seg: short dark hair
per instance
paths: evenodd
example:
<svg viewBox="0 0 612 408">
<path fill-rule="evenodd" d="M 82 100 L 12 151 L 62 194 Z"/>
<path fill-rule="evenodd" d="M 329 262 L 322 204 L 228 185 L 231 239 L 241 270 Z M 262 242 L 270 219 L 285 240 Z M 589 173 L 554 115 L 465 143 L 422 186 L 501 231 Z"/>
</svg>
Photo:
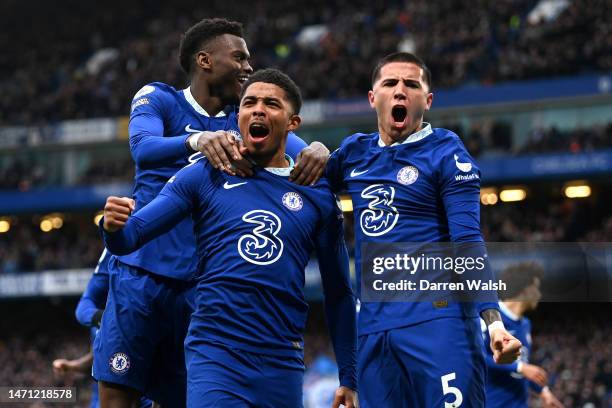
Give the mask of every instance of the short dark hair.
<svg viewBox="0 0 612 408">
<path fill-rule="evenodd" d="M 289 76 L 277 69 L 268 68 L 256 71 L 254 74 L 250 75 L 246 82 L 244 84 L 241 91 L 240 97 L 241 101 L 248 87 L 253 83 L 262 82 L 276 85 L 285 91 L 286 96 L 294 110 L 293 114 L 299 114 L 302 104 L 302 98 L 301 93 L 298 87 L 295 83 Z"/>
<path fill-rule="evenodd" d="M 432 86 L 431 72 L 425 64 L 423 60 L 411 53 L 405 52 L 397 52 L 388 55 L 380 59 L 377 63 L 372 72 L 371 83 L 372 87 L 379 77 L 382 67 L 390 63 L 395 62 L 399 62 L 412 63 L 420 67 L 423 71 L 423 78 L 425 82 L 428 86 L 431 92 Z"/>
<path fill-rule="evenodd" d="M 243 27 L 240 22 L 232 21 L 222 18 L 214 18 L 210 19 L 204 19 L 192 26 L 183 34 L 180 42 L 179 55 L 180 64 L 185 73 L 190 74 L 194 59 L 193 58 L 194 54 L 199 51 L 210 41 L 224 34 L 231 34 L 239 37 L 243 37 Z"/>
<path fill-rule="evenodd" d="M 500 278 L 506 284 L 507 290 L 499 292 L 499 296 L 502 300 L 516 298 L 524 289 L 533 284 L 536 278 L 541 279 L 544 274 L 544 269 L 538 262 L 531 261 L 514 264 L 509 266 L 502 271 Z"/>
</svg>

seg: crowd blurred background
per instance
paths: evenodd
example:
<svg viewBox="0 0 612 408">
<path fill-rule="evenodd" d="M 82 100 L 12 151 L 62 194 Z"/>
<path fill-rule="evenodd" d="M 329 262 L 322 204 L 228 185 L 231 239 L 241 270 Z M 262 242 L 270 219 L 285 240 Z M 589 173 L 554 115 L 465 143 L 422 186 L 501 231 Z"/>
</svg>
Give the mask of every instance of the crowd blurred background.
<svg viewBox="0 0 612 408">
<path fill-rule="evenodd" d="M 185 85 L 185 75 L 179 70 L 177 52 L 180 35 L 195 19 L 205 16 L 224 16 L 244 21 L 254 67 L 278 66 L 294 78 L 307 99 L 364 96 L 369 88 L 371 65 L 377 58 L 398 50 L 414 51 L 427 62 L 432 72 L 436 88 L 446 88 L 472 82 L 486 84 L 512 79 L 525 79 L 612 69 L 612 16 L 609 0 L 555 1 L 546 8 L 546 2 L 531 0 L 512 0 L 463 2 L 458 0 L 436 1 L 421 0 L 373 2 L 365 0 L 321 0 L 282 2 L 259 1 L 214 2 L 204 5 L 184 0 L 168 3 L 159 0 L 126 2 L 116 0 L 86 5 L 75 0 L 65 1 L 61 7 L 43 1 L 27 2 L 8 0 L 0 5 L 4 34 L 0 40 L 3 51 L 0 61 L 0 124 L 28 124 L 78 118 L 125 115 L 134 92 L 147 82 L 160 81 L 177 86 Z M 18 15 L 26 17 L 33 30 L 24 30 Z M 34 6 L 37 13 L 28 13 Z"/>
<path fill-rule="evenodd" d="M 377 58 L 394 51 L 414 51 L 426 61 L 432 72 L 434 91 L 498 93 L 497 86 L 538 86 L 539 81 L 583 80 L 597 76 L 597 94 L 579 98 L 566 93 L 551 101 L 531 96 L 498 105 L 465 102 L 436 111 L 436 98 L 430 117 L 433 126 L 455 130 L 475 159 L 497 169 L 495 178 L 483 172 L 483 188 L 481 216 L 483 234 L 489 242 L 612 242 L 612 216 L 610 180 L 612 173 L 612 0 L 405 1 L 321 0 L 278 2 L 263 0 L 197 3 L 190 0 L 86 3 L 66 0 L 60 5 L 51 2 L 7 0 L 0 3 L 0 96 L 0 285 L 15 284 L 15 292 L 0 286 L 0 385 L 78 386 L 78 406 L 88 406 L 90 379 L 84 375 L 56 377 L 50 363 L 57 357 L 76 358 L 89 351 L 89 332 L 75 323 L 73 313 L 78 293 L 22 295 L 19 278 L 50 272 L 78 271 L 86 276 L 93 270 L 102 248 L 95 222 L 99 216 L 100 200 L 92 199 L 77 208 L 69 203 L 89 195 L 101 197 L 116 187 L 129 192 L 134 173 L 124 127 L 134 92 L 151 81 L 162 81 L 181 89 L 188 83 L 178 64 L 178 45 L 182 31 L 203 17 L 222 16 L 243 21 L 254 68 L 275 66 L 292 75 L 309 103 L 351 104 L 363 100 L 370 86 L 371 67 Z M 610 303 L 588 304 L 544 304 L 530 315 L 534 326 L 532 361 L 550 371 L 552 390 L 567 407 L 612 407 L 612 328 Z M 305 346 L 305 407 L 328 406 L 330 392 L 336 385 L 336 368 L 326 332 L 321 301 L 313 296 Z M 374 117 L 363 114 L 348 118 L 328 116 L 311 126 L 305 120 L 304 139 L 320 140 L 333 150 L 342 138 L 356 131 L 374 131 Z M 513 177 L 511 172 L 523 169 L 529 159 L 546 161 L 545 170 L 565 172 Z M 526 192 L 522 199 L 505 202 L 498 193 L 513 186 Z M 348 208 L 345 225 L 350 254 L 354 252 L 352 217 Z M 567 184 L 579 182 L 589 193 L 572 196 L 564 192 Z M 95 132 L 72 135 L 66 129 L 72 126 Z M 64 196 L 65 208 L 45 200 Z M 119 125 L 106 132 L 104 117 Z M 540 406 L 535 398 L 529 406 Z"/>
</svg>

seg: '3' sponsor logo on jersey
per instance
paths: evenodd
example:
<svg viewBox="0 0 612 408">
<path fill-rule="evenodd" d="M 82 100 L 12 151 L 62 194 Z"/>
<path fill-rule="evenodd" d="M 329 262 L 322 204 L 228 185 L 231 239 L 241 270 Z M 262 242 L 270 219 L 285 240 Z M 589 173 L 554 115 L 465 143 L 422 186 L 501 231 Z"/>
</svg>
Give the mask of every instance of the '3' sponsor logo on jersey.
<svg viewBox="0 0 612 408">
<path fill-rule="evenodd" d="M 269 211 L 263 210 L 252 210 L 243 215 L 242 220 L 248 223 L 255 225 L 251 234 L 242 235 L 238 241 L 238 252 L 242 258 L 251 263 L 258 265 L 268 265 L 277 261 L 283 253 L 283 241 L 277 236 L 281 228 L 281 220 L 277 215 Z"/>
<path fill-rule="evenodd" d="M 391 186 L 387 186 L 380 184 L 376 184 L 368 187 L 361 192 L 361 197 L 365 199 L 370 200 L 368 204 L 368 208 L 361 213 L 360 220 L 360 225 L 363 232 L 369 236 L 380 236 L 392 230 L 397 222 L 398 218 L 398 210 L 392 205 L 395 194 L 395 189 Z"/>
</svg>

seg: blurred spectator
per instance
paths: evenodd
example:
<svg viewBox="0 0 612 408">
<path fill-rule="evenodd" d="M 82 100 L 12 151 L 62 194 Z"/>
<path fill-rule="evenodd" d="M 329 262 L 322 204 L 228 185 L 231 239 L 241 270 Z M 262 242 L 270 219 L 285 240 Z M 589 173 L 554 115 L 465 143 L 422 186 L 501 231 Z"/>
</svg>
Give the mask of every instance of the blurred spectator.
<svg viewBox="0 0 612 408">
<path fill-rule="evenodd" d="M 28 219 L 21 218 L 13 224 L 8 232 L 0 235 L 0 273 L 8 273 L 79 268 L 93 268 L 96 264 L 103 247 L 97 228 L 91 221 L 93 217 L 80 217 L 67 215 L 63 222 L 61 229 L 54 229 L 49 232 L 42 232 L 39 227 Z"/>
<path fill-rule="evenodd" d="M 609 40 L 612 29 L 612 16 L 607 0 L 586 0 L 582 2 L 560 2 L 555 12 L 543 13 L 535 9 L 542 3 L 534 0 L 513 0 L 464 2 L 457 0 L 438 2 L 423 0 L 379 3 L 363 0 L 319 0 L 284 2 L 261 1 L 216 2 L 204 5 L 184 0 L 172 5 L 157 1 L 120 2 L 116 0 L 86 6 L 71 0 L 59 7 L 37 1 L 35 13 L 23 2 L 3 2 L 0 6 L 4 36 L 0 41 L 3 51 L 0 61 L 0 125 L 47 123 L 63 119 L 126 115 L 132 95 L 144 84 L 154 80 L 163 81 L 179 87 L 185 85 L 185 77 L 178 67 L 177 52 L 180 33 L 202 17 L 223 16 L 244 22 L 254 67 L 278 66 L 292 76 L 300 86 L 306 99 L 363 96 L 369 88 L 371 64 L 382 55 L 399 50 L 414 51 L 430 65 L 435 88 L 453 87 L 468 82 L 490 83 L 508 79 L 519 79 L 597 71 L 607 72 L 612 68 L 612 46 Z M 24 30 L 17 22 L 27 18 L 35 30 Z M 41 38 L 45 41 L 45 47 L 37 46 Z"/>
</svg>

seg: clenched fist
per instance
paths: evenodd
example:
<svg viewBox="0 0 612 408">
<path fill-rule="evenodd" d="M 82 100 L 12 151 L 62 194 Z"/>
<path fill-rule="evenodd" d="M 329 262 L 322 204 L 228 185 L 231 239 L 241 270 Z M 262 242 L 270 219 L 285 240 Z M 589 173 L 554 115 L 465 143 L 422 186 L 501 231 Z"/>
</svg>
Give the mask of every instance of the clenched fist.
<svg viewBox="0 0 612 408">
<path fill-rule="evenodd" d="M 135 202 L 133 199 L 126 197 L 122 197 L 108 196 L 104 209 L 104 219 L 103 228 L 108 232 L 114 232 L 122 229 L 125 225 L 131 213 L 135 207 Z"/>
<path fill-rule="evenodd" d="M 521 342 L 504 329 L 500 328 L 495 330 L 491 334 L 491 341 L 490 346 L 493 352 L 494 360 L 498 364 L 508 364 L 517 360 L 520 355 L 522 346 Z"/>
</svg>

